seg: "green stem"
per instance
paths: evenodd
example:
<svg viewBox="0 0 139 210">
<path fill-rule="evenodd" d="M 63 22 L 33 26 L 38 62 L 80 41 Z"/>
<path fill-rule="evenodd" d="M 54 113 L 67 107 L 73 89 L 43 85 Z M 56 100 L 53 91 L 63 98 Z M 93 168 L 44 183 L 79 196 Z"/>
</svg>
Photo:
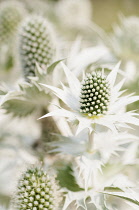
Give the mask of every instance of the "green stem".
<svg viewBox="0 0 139 210">
<path fill-rule="evenodd" d="M 41 128 L 41 133 L 40 137 L 36 142 L 36 144 L 34 148 L 37 152 L 39 157 L 39 159 L 42 163 L 43 164 L 44 159 L 46 155 L 50 150 L 51 149 L 50 146 L 47 145 L 48 142 L 57 141 L 58 139 L 59 138 L 55 135 L 53 135 L 53 133 L 57 133 L 60 134 L 59 130 L 56 124 L 56 123 L 52 117 L 47 117 L 49 118 L 44 118 L 39 121 Z M 46 109 L 42 109 L 41 113 L 41 117 L 42 116 L 48 113 L 48 110 Z"/>
</svg>

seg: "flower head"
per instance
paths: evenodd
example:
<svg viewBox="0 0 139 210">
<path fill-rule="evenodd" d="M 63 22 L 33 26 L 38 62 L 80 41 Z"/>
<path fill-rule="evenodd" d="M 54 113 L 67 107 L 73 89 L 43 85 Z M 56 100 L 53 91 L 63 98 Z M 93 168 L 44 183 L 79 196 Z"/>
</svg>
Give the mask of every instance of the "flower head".
<svg viewBox="0 0 139 210">
<path fill-rule="evenodd" d="M 59 204 L 61 200 L 59 188 L 54 177 L 47 174 L 44 170 L 37 168 L 29 168 L 22 176 L 19 181 L 16 194 L 15 203 L 16 209 L 22 210 L 25 209 L 36 210 L 40 209 L 45 210 L 49 210 L 58 209 Z"/>
<path fill-rule="evenodd" d="M 93 73 L 87 76 L 84 80 L 81 91 L 81 94 L 80 99 L 81 97 L 80 104 L 81 104 L 80 108 L 80 112 L 86 114 L 90 117 L 100 116 L 101 115 L 105 114 L 108 110 L 109 99 L 110 93 L 109 86 L 108 82 L 105 77 L 101 75 L 102 74 L 95 72 L 97 73 Z"/>
<path fill-rule="evenodd" d="M 11 37 L 13 41 L 13 36 L 17 30 L 18 27 L 25 14 L 25 10 L 22 4 L 22 3 L 15 1 L 5 1 L 7 2 L 2 2 L 0 5 L 0 43 L 6 43 L 10 39 L 11 41 Z"/>
<path fill-rule="evenodd" d="M 61 116 L 66 117 L 70 120 L 79 122 L 77 133 L 85 128 L 89 128 L 91 132 L 94 128 L 94 125 L 99 125 L 104 126 L 114 131 L 117 131 L 117 127 L 129 127 L 128 123 L 129 124 L 139 125 L 139 119 L 136 118 L 137 114 L 133 112 L 125 112 L 124 109 L 127 105 L 136 101 L 139 100 L 139 96 L 132 96 L 132 94 L 125 96 L 121 96 L 124 91 L 120 90 L 124 83 L 125 79 L 116 84 L 116 79 L 119 68 L 120 62 L 110 72 L 106 77 L 102 69 L 102 73 L 94 73 L 91 75 L 86 77 L 83 82 L 83 86 L 81 83 L 69 69 L 63 64 L 63 68 L 65 72 L 68 81 L 69 87 L 68 89 L 64 84 L 62 89 L 47 85 L 44 86 L 54 91 L 54 92 L 71 110 L 60 108 L 54 111 L 43 116 L 42 118 L 52 116 Z"/>
<path fill-rule="evenodd" d="M 49 23 L 42 17 L 36 15 L 28 17 L 23 23 L 19 34 L 19 46 L 20 58 L 22 67 L 25 77 L 25 78 L 29 76 L 34 76 L 35 74 L 35 70 L 36 64 L 37 62 L 40 66 L 45 67 L 50 64 L 54 59 L 56 52 L 53 36 L 53 33 Z"/>
</svg>

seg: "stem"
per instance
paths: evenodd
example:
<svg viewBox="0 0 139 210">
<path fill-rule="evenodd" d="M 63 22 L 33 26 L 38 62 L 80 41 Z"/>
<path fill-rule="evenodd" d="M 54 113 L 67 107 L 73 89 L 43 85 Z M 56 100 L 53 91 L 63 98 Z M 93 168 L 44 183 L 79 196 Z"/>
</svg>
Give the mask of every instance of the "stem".
<svg viewBox="0 0 139 210">
<path fill-rule="evenodd" d="M 88 149 L 89 153 L 93 153 L 94 149 L 93 151 L 94 139 L 94 132 L 90 132 L 92 133 L 89 133 L 89 138 L 88 145 Z"/>
<path fill-rule="evenodd" d="M 93 153 L 94 151 L 94 131 L 91 132 L 91 134 L 89 131 L 89 136 L 88 147 L 88 151 L 89 153 Z M 95 123 L 93 127 L 94 127 L 94 129 L 95 131 Z"/>
<path fill-rule="evenodd" d="M 39 158 L 39 159 L 42 163 L 43 165 L 44 159 L 45 157 L 48 152 L 50 151 L 51 147 L 47 145 L 48 142 L 57 141 L 58 139 L 59 138 L 55 135 L 53 135 L 53 133 L 57 133 L 60 134 L 59 130 L 56 124 L 56 123 L 52 117 L 47 117 L 49 118 L 44 118 L 40 120 L 41 132 L 40 138 L 38 139 L 37 140 L 33 147 L 34 147 L 34 148 L 38 154 Z M 46 109 L 42 109 L 41 113 L 41 117 L 42 116 L 48 113 L 48 110 Z"/>
<path fill-rule="evenodd" d="M 53 133 L 59 133 L 59 130 L 56 124 L 56 123 L 52 117 L 47 117 L 49 118 L 44 118 L 40 120 L 41 126 L 41 141 L 45 143 L 54 141 L 58 138 L 54 135 L 51 134 Z M 42 110 L 42 117 L 43 115 L 48 113 L 48 110 Z"/>
</svg>

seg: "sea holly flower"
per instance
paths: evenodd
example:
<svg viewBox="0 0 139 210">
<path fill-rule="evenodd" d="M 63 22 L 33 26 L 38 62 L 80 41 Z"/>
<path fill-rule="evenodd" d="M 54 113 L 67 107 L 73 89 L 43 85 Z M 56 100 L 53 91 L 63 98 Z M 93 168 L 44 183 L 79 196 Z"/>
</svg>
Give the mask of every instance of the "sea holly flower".
<svg viewBox="0 0 139 210">
<path fill-rule="evenodd" d="M 19 180 L 16 193 L 15 194 L 15 199 L 14 197 L 15 202 L 14 206 L 18 209 L 21 210 L 26 209 L 35 210 L 39 209 L 46 210 L 51 210 L 55 209 L 56 210 L 59 208 L 59 204 L 61 201 L 61 193 L 58 185 L 54 177 L 43 170 L 36 167 L 35 168 L 33 167 L 34 168 L 29 168 L 24 172 Z"/>
<path fill-rule="evenodd" d="M 137 118 L 138 114 L 131 112 L 124 112 L 124 108 L 129 104 L 139 100 L 139 96 L 133 96 L 132 94 L 125 96 L 120 96 L 125 92 L 120 90 L 126 79 L 122 79 L 120 82 L 116 83 L 116 79 L 120 64 L 119 62 L 110 72 L 106 77 L 103 70 L 99 72 L 98 71 L 86 76 L 81 83 L 71 71 L 63 64 L 62 64 L 64 71 L 66 75 L 69 86 L 69 88 L 62 84 L 63 89 L 58 88 L 51 86 L 43 84 L 42 85 L 54 91 L 55 95 L 61 99 L 70 109 L 61 108 L 61 107 L 41 117 L 42 118 L 53 116 L 61 116 L 65 117 L 74 122 L 78 121 L 79 125 L 78 126 L 77 133 L 78 133 L 85 128 L 89 128 L 91 133 L 91 131 L 95 130 L 95 125 L 99 125 L 104 126 L 116 132 L 118 127 L 129 127 L 128 124 L 139 125 L 139 119 Z"/>
</svg>

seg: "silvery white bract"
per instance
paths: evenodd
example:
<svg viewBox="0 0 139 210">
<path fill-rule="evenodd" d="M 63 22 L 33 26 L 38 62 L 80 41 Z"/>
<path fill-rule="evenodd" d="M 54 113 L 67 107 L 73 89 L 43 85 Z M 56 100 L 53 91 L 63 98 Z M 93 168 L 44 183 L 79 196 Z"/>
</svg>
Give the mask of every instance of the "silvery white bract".
<svg viewBox="0 0 139 210">
<path fill-rule="evenodd" d="M 90 206 L 92 203 L 92 206 L 90 209 L 96 210 L 94 209 L 102 210 L 106 209 L 109 210 L 113 209 L 113 207 L 112 202 L 108 202 L 107 195 L 113 196 L 124 199 L 128 201 L 131 205 L 135 204 L 135 206 L 138 205 L 138 200 L 139 202 L 138 196 L 135 189 L 135 184 L 131 181 L 128 178 L 128 177 L 122 174 L 117 174 L 117 172 L 106 174 L 102 170 L 102 165 L 99 161 L 95 160 L 91 160 L 83 156 L 81 156 L 75 159 L 76 163 L 74 167 L 74 174 L 76 178 L 77 182 L 81 188 L 82 188 L 86 191 L 72 192 L 68 191 L 63 209 L 64 210 L 69 209 L 67 208 L 74 200 L 76 205 L 74 209 L 78 209 L 78 207 L 82 207 L 83 209 L 88 210 L 89 208 L 87 204 L 88 198 L 89 200 Z M 117 203 L 117 208 L 119 209 L 120 205 L 121 204 Z"/>
<path fill-rule="evenodd" d="M 83 155 L 87 157 L 92 156 L 96 154 L 103 163 L 107 163 L 110 158 L 110 157 L 114 155 L 119 157 L 118 152 L 123 152 L 122 156 L 124 160 L 126 160 L 125 155 L 126 157 L 126 150 L 128 154 L 130 147 L 134 147 L 131 145 L 137 144 L 138 139 L 139 138 L 135 136 L 127 133 L 119 133 L 115 134 L 109 130 L 110 131 L 106 132 L 94 133 L 93 140 L 93 152 L 90 153 L 90 146 L 89 142 L 88 129 L 86 129 L 82 131 L 76 136 L 67 136 L 69 137 L 63 136 L 59 136 L 59 141 L 53 142 L 50 143 L 50 145 L 55 148 L 50 152 L 56 152 L 64 154 L 68 154 L 77 157 L 75 156 Z M 127 147 L 124 146 L 128 144 L 130 145 Z"/>
<path fill-rule="evenodd" d="M 74 42 L 71 47 L 67 58 L 67 62 L 66 63 L 69 68 L 73 71 L 75 75 L 82 75 L 82 73 L 86 67 L 87 67 L 92 64 L 92 65 L 95 64 L 101 60 L 103 60 L 103 61 L 110 56 L 110 54 L 108 48 L 101 44 L 100 44 L 97 46 L 90 47 L 83 49 L 81 47 L 82 41 L 81 37 L 78 37 Z"/>
<path fill-rule="evenodd" d="M 124 112 L 123 109 L 127 105 L 136 101 L 139 100 L 139 96 L 132 96 L 132 94 L 125 96 L 120 96 L 125 92 L 120 90 L 123 84 L 125 79 L 122 79 L 119 83 L 115 84 L 116 83 L 116 79 L 120 64 L 117 64 L 114 69 L 111 70 L 111 71 L 106 78 L 107 83 L 109 84 L 110 92 L 108 110 L 105 115 L 98 116 L 92 115 L 94 116 L 89 116 L 80 112 L 80 108 L 81 86 L 82 88 L 81 83 L 69 69 L 63 64 L 62 64 L 69 86 L 69 88 L 62 84 L 63 89 L 58 88 L 44 84 L 42 85 L 52 90 L 56 95 L 58 97 L 70 108 L 70 110 L 62 108 L 61 107 L 55 110 L 54 111 L 43 116 L 41 118 L 52 116 L 62 116 L 67 118 L 70 120 L 79 122 L 77 133 L 78 133 L 85 128 L 89 128 L 91 132 L 92 131 L 95 130 L 94 125 L 99 125 L 104 126 L 116 132 L 117 131 L 117 127 L 127 127 L 129 128 L 128 124 L 139 125 L 139 119 L 136 117 L 139 115 L 133 112 Z M 95 83 L 96 87 L 96 89 L 99 83 Z M 104 74 L 102 70 L 102 78 Z M 96 103 L 97 101 L 97 97 L 95 97 Z M 98 88 L 101 89 L 101 86 Z M 101 94 L 100 97 L 101 99 Z"/>
<path fill-rule="evenodd" d="M 29 77 L 29 74 L 27 78 L 29 82 L 22 81 L 22 80 L 18 82 L 18 86 L 10 91 L 6 84 L 3 84 L 6 86 L 1 85 L 0 89 L 1 93 L 1 99 L 0 104 L 2 108 L 2 109 L 6 110 L 7 113 L 11 113 L 14 115 L 12 116 L 24 117 L 36 112 L 44 107 L 46 108 L 46 105 L 48 105 L 51 98 L 48 90 L 40 85 L 39 86 L 39 82 L 45 82 L 47 81 L 52 84 L 53 82 L 54 77 L 53 75 L 53 71 L 55 67 L 60 61 L 56 61 L 51 65 L 44 69 L 40 68 L 38 64 L 36 66 L 35 71 L 34 69 L 35 76 Z"/>
</svg>

